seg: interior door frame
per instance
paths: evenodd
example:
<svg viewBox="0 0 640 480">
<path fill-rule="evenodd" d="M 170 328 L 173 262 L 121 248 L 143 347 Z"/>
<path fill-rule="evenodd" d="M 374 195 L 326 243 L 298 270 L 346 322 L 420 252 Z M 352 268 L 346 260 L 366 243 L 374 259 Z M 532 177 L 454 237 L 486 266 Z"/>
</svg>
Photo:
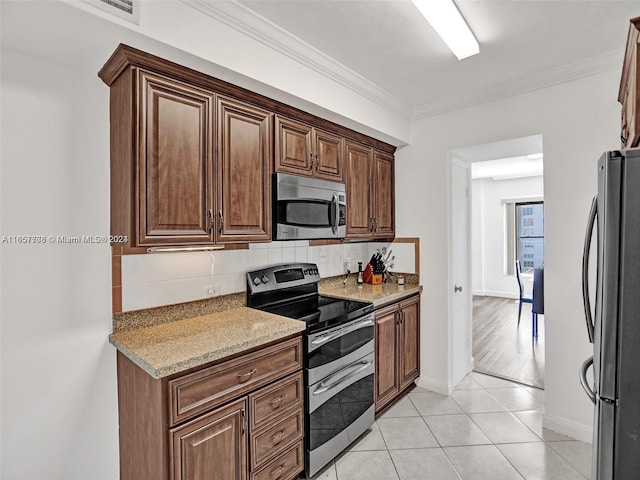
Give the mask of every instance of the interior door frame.
<svg viewBox="0 0 640 480">
<path fill-rule="evenodd" d="M 471 162 L 462 159 L 450 151 L 447 154 L 447 201 L 448 245 L 448 350 L 448 378 L 449 390 L 452 391 L 456 384 L 469 372 L 473 370 L 474 362 L 472 348 L 472 280 L 471 267 L 472 263 L 471 234 L 471 190 L 472 186 L 471 179 Z M 455 187 L 456 177 L 453 170 L 457 166 L 467 170 L 466 183 L 466 198 L 459 198 L 455 200 L 466 203 L 466 222 L 468 235 L 464 245 L 467 255 L 467 266 L 465 270 L 463 279 L 456 279 L 454 269 L 454 257 L 456 253 L 454 228 L 454 196 L 458 190 Z M 456 280 L 463 286 L 462 294 L 468 296 L 467 312 L 464 319 L 455 318 L 454 311 L 455 292 L 454 287 Z M 464 350 L 460 353 L 453 347 L 456 340 L 456 325 L 463 324 L 469 333 L 468 351 Z M 464 354 L 469 360 L 468 362 L 462 361 L 454 356 Z M 459 364 L 463 365 L 460 371 L 456 371 Z"/>
</svg>

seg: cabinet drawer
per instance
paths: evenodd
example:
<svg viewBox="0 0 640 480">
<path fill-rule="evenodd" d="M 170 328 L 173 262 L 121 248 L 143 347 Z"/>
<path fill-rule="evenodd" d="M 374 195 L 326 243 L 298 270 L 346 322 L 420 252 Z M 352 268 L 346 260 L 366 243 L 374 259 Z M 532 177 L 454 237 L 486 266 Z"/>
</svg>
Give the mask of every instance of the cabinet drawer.
<svg viewBox="0 0 640 480">
<path fill-rule="evenodd" d="M 304 464 L 302 440 L 299 440 L 293 447 L 271 462 L 267 466 L 251 475 L 252 480 L 291 480 L 296 478 L 303 469 Z"/>
<path fill-rule="evenodd" d="M 244 356 L 218 364 L 190 374 L 169 381 L 171 421 L 171 426 L 193 417 L 198 414 L 269 383 L 281 377 L 301 369 L 302 361 L 302 341 L 299 337 Z"/>
<path fill-rule="evenodd" d="M 301 407 L 303 400 L 303 381 L 302 372 L 293 375 L 249 395 L 250 415 L 250 426 L 252 431 L 265 425 L 274 418 L 278 416 L 282 413 L 296 407 Z"/>
<path fill-rule="evenodd" d="M 302 439 L 303 433 L 303 418 L 302 409 L 300 408 L 288 417 L 269 428 L 262 433 L 256 435 L 251 437 L 251 464 L 252 468 L 256 468 L 291 445 L 291 442 Z"/>
</svg>

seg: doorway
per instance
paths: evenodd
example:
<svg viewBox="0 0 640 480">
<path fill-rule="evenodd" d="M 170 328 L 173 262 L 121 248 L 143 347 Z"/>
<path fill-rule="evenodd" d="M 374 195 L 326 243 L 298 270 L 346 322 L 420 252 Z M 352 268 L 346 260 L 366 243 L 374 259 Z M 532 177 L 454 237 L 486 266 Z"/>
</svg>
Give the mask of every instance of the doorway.
<svg viewBox="0 0 640 480">
<path fill-rule="evenodd" d="M 538 336 L 534 338 L 531 305 L 523 302 L 520 325 L 518 322 L 519 290 L 514 270 L 516 255 L 523 255 L 525 243 L 518 243 L 517 235 L 524 231 L 518 227 L 515 205 L 543 201 L 543 163 L 541 134 L 457 149 L 449 152 L 451 163 L 451 209 L 450 213 L 451 235 L 450 269 L 452 284 L 451 302 L 452 347 L 462 344 L 461 335 L 470 335 L 471 365 L 474 370 L 539 388 L 544 388 L 544 315 L 538 315 Z M 459 214 L 464 191 L 456 182 L 456 172 L 465 162 L 471 173 L 467 194 L 469 198 L 467 245 L 460 241 Z M 460 258 L 460 248 L 466 248 L 468 269 L 465 279 L 456 268 L 456 258 Z M 465 360 L 459 358 L 460 349 L 452 348 L 452 384 L 456 384 L 456 368 Z M 533 271 L 523 273 L 525 295 L 532 295 Z M 468 314 L 464 313 L 464 301 L 473 306 Z M 465 281 L 468 288 L 466 295 L 459 295 Z M 469 333 L 459 327 L 467 322 Z M 538 234 L 537 244 L 543 241 Z M 530 253 L 526 253 L 528 263 Z"/>
</svg>

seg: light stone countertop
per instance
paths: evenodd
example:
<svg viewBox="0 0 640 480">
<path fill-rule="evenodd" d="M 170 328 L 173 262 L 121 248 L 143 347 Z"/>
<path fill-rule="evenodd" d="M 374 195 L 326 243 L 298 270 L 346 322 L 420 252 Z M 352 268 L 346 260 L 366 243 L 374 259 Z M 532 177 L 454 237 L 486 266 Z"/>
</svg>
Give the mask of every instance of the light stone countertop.
<svg viewBox="0 0 640 480">
<path fill-rule="evenodd" d="M 305 330 L 306 323 L 246 307 L 239 307 L 223 311 L 149 327 L 111 334 L 110 341 L 117 349 L 154 378 L 161 378 L 251 349 L 301 332 Z"/>
<path fill-rule="evenodd" d="M 422 286 L 416 284 L 406 285 L 398 285 L 394 283 L 384 283 L 380 285 L 372 285 L 368 284 L 358 285 L 350 279 L 345 286 L 340 282 L 335 282 L 319 285 L 319 293 L 325 295 L 353 300 L 357 300 L 374 303 L 374 308 L 401 300 L 415 294 L 422 292 Z"/>
</svg>

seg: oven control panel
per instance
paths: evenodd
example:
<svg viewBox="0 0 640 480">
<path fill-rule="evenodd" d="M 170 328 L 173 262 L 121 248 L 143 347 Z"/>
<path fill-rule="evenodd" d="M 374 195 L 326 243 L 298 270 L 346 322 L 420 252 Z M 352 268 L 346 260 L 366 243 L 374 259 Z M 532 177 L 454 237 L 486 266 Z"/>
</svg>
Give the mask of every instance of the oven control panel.
<svg viewBox="0 0 640 480">
<path fill-rule="evenodd" d="M 262 269 L 251 272 L 247 272 L 246 276 L 247 284 L 247 291 L 252 294 L 261 293 L 292 287 L 317 283 L 321 279 L 317 265 L 312 263 L 296 263 L 294 264 L 285 264 L 275 265 Z"/>
</svg>

